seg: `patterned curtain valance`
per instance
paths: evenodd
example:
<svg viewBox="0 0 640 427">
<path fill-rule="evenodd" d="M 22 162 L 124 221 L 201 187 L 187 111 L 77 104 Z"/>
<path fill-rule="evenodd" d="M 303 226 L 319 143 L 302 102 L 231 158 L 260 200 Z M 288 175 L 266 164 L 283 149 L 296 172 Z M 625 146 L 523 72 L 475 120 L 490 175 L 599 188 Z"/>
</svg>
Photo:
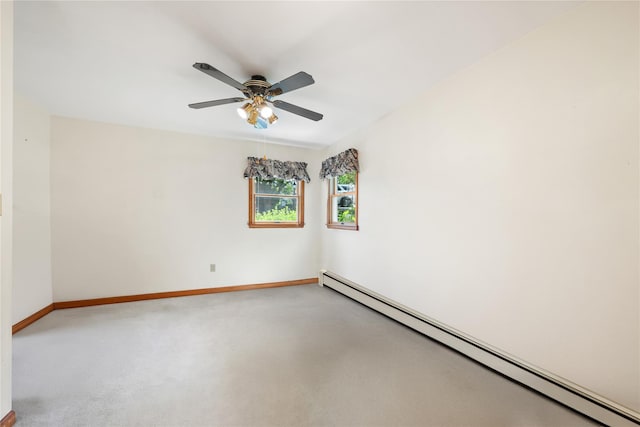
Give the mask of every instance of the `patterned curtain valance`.
<svg viewBox="0 0 640 427">
<path fill-rule="evenodd" d="M 323 179 L 340 176 L 346 173 L 355 172 L 359 172 L 358 150 L 351 148 L 323 161 L 320 173 L 320 178 Z"/>
<path fill-rule="evenodd" d="M 310 179 L 306 169 L 307 163 L 303 162 L 283 161 L 252 157 L 248 157 L 248 165 L 244 172 L 244 178 L 259 178 L 267 180 L 277 179 L 292 179 L 309 183 Z"/>
</svg>

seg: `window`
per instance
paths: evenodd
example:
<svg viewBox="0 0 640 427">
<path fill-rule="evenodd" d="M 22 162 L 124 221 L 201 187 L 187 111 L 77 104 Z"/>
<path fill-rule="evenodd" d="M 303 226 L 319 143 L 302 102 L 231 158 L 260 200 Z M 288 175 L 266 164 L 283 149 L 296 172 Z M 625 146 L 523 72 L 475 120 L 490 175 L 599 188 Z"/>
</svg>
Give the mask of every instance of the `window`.
<svg viewBox="0 0 640 427">
<path fill-rule="evenodd" d="M 358 211 L 357 207 L 358 197 L 358 173 L 354 171 L 352 172 L 343 174 L 329 179 L 328 215 L 327 228 L 358 230 Z"/>
<path fill-rule="evenodd" d="M 256 228 L 304 228 L 304 184 L 311 181 L 306 170 L 307 163 L 294 161 L 282 161 L 265 158 L 247 157 L 248 163 L 243 175 L 249 181 L 249 227 Z"/>
<path fill-rule="evenodd" d="M 256 177 L 249 179 L 249 227 L 256 228 L 299 228 L 304 227 L 304 181 L 281 179 L 264 179 Z"/>
<path fill-rule="evenodd" d="M 352 230 L 358 230 L 358 186 L 359 156 L 358 151 L 354 148 L 350 148 L 342 152 L 323 161 L 319 175 L 321 179 L 329 179 L 327 214 L 327 227 L 332 228 Z"/>
</svg>

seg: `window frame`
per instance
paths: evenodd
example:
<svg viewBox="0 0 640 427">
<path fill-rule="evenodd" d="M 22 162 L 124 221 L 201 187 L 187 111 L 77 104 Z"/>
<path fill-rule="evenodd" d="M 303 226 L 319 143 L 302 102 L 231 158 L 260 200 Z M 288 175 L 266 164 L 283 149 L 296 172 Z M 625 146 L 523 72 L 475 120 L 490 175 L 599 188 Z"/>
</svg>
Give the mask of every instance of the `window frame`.
<svg viewBox="0 0 640 427">
<path fill-rule="evenodd" d="M 327 220 L 326 227 L 332 229 L 337 229 L 357 231 L 359 230 L 359 206 L 360 202 L 359 197 L 359 172 L 355 170 L 355 190 L 352 192 L 347 192 L 337 193 L 336 190 L 337 177 L 330 177 L 328 181 L 327 213 Z M 355 199 L 355 223 L 349 223 L 333 222 L 333 199 L 339 197 L 345 196 L 346 195 L 354 195 Z"/>
<path fill-rule="evenodd" d="M 249 194 L 248 223 L 249 228 L 303 228 L 305 224 L 304 221 L 304 186 L 305 182 L 301 180 L 297 181 L 296 190 L 296 195 L 272 195 L 266 194 L 266 197 L 280 197 L 297 198 L 297 204 L 298 222 L 267 222 L 261 221 L 259 222 L 255 220 L 255 216 L 256 196 L 265 197 L 265 194 L 255 194 L 255 183 L 256 177 L 248 179 Z"/>
</svg>

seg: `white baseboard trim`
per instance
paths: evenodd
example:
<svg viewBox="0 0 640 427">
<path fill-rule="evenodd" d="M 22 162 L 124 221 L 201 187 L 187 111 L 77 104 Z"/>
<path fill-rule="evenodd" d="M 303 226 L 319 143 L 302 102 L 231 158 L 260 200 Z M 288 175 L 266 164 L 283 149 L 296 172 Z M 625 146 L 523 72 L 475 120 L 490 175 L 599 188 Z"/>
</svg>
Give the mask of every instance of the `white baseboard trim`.
<svg viewBox="0 0 640 427">
<path fill-rule="evenodd" d="M 502 351 L 419 313 L 333 273 L 322 270 L 320 274 L 320 286 L 326 286 L 415 330 L 514 380 L 551 398 L 595 420 L 610 426 L 640 426 L 640 413 L 631 410 L 594 393 L 567 380 L 540 369 Z"/>
</svg>

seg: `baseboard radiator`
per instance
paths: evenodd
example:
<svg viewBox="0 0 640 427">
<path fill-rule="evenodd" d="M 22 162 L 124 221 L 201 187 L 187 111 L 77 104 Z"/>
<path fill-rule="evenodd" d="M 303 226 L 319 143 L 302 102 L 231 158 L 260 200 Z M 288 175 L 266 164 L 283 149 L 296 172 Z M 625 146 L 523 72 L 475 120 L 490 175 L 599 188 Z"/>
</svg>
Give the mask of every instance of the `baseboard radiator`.
<svg viewBox="0 0 640 427">
<path fill-rule="evenodd" d="M 640 426 L 640 414 L 606 399 L 564 379 L 542 370 L 437 321 L 429 318 L 387 298 L 350 281 L 331 272 L 321 271 L 319 284 L 330 288 L 445 345 L 525 386 L 537 391 L 595 420 L 610 426 Z"/>
</svg>

